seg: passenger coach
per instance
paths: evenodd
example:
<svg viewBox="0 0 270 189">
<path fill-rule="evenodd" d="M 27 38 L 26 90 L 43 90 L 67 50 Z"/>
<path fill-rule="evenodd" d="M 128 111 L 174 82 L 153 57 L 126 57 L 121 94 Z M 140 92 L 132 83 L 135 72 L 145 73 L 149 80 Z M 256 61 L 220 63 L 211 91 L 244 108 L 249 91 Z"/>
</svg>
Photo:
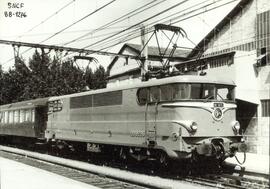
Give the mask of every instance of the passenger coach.
<svg viewBox="0 0 270 189">
<path fill-rule="evenodd" d="M 16 140 L 18 142 L 26 142 L 29 140 L 35 140 L 39 138 L 44 138 L 44 133 L 46 128 L 47 116 L 47 104 L 48 98 L 42 98 L 40 99 L 32 100 L 14 103 L 0 106 L 0 138 L 2 142 L 11 142 Z"/>
</svg>

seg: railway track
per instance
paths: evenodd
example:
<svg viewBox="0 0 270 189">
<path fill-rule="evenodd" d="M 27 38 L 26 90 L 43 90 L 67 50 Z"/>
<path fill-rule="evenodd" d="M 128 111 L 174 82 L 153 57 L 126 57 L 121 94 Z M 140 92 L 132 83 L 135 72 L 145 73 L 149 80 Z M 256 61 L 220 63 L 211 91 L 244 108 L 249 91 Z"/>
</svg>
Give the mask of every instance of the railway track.
<svg viewBox="0 0 270 189">
<path fill-rule="evenodd" d="M 130 183 L 110 178 L 106 177 L 105 175 L 101 175 L 93 174 L 88 172 L 82 171 L 75 169 L 51 163 L 37 159 L 31 158 L 17 154 L 12 153 L 8 152 L 0 151 L 0 156 L 5 158 L 19 162 L 44 170 L 63 176 L 74 180 L 88 184 L 101 188 L 106 189 L 110 188 L 111 189 L 148 189 L 153 187 L 150 187 L 142 186 L 132 183 Z"/>
<path fill-rule="evenodd" d="M 130 176 L 127 172 L 142 172 L 140 171 L 132 170 L 126 171 L 126 177 L 121 172 L 120 175 L 116 175 L 116 173 L 110 174 L 103 171 L 93 171 L 93 168 L 90 172 L 82 167 L 77 167 L 77 160 L 74 166 L 70 165 L 66 165 L 64 166 L 60 163 L 58 161 L 74 161 L 72 160 L 65 160 L 61 159 L 53 163 L 46 157 L 40 159 L 39 156 L 43 156 L 43 154 L 34 153 L 16 149 L 11 151 L 9 147 L 0 147 L 0 155 L 11 156 L 16 157 L 15 160 L 30 162 L 32 162 L 31 166 L 35 166 L 55 173 L 61 175 L 86 183 L 88 183 L 101 188 L 133 188 L 137 189 L 152 188 L 176 188 L 183 187 L 188 185 L 192 188 L 238 188 L 242 189 L 243 188 L 259 189 L 269 188 L 269 181 L 267 176 L 262 177 L 255 174 L 248 173 L 248 177 L 238 173 L 209 174 L 202 176 L 184 176 L 184 177 L 172 174 L 173 175 L 162 175 L 159 171 L 158 177 L 153 180 L 148 176 L 145 178 L 137 176 Z M 144 174 L 150 174 L 156 177 L 155 172 L 151 172 L 145 171 Z M 63 167 L 63 172 L 59 167 Z M 25 158 L 26 155 L 29 158 Z M 83 164 L 87 163 L 81 162 Z M 56 158 L 60 157 L 53 157 Z"/>
<path fill-rule="evenodd" d="M 207 175 L 199 177 L 189 177 L 185 179 L 190 181 L 198 184 L 203 183 L 209 183 L 209 186 L 212 186 L 216 188 L 229 188 L 236 189 L 234 188 L 241 189 L 269 189 L 269 180 L 265 179 L 251 179 L 245 178 L 241 176 L 235 176 L 224 174 L 220 174 L 222 175 Z"/>
</svg>

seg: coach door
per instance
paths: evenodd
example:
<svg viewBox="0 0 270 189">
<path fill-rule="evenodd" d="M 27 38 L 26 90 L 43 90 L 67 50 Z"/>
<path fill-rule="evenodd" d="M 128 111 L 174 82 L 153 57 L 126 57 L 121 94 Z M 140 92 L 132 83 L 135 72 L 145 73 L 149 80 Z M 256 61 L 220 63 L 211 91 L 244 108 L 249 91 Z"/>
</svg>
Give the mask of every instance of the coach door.
<svg viewBox="0 0 270 189">
<path fill-rule="evenodd" d="M 46 125 L 47 121 L 47 107 L 43 106 L 41 106 L 36 108 L 36 130 L 38 137 L 40 137 L 44 138 L 45 134 Z"/>
</svg>

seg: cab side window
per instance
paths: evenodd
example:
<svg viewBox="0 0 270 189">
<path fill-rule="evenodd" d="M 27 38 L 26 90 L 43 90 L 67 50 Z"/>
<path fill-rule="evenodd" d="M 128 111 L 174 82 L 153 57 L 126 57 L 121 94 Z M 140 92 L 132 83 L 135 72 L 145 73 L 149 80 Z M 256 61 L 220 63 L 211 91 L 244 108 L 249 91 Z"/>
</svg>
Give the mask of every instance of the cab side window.
<svg viewBox="0 0 270 189">
<path fill-rule="evenodd" d="M 150 87 L 150 102 L 159 102 L 160 100 L 160 88 L 158 87 Z"/>
<path fill-rule="evenodd" d="M 161 96 L 161 101 L 171 101 L 172 99 L 172 86 L 170 85 L 162 85 L 164 86 L 160 86 Z"/>
<path fill-rule="evenodd" d="M 145 105 L 149 100 L 148 89 L 146 88 L 141 88 L 140 90 L 139 88 L 137 95 L 138 101 L 140 105 Z"/>
</svg>

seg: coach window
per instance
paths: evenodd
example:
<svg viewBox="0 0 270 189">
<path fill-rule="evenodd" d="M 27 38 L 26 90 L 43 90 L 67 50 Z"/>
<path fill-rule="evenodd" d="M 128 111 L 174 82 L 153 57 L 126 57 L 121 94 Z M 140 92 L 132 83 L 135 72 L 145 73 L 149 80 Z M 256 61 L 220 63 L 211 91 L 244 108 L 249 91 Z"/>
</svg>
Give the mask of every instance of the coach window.
<svg viewBox="0 0 270 189">
<path fill-rule="evenodd" d="M 26 111 L 25 109 L 25 120 L 26 122 L 30 122 L 31 120 L 31 110 L 27 109 Z"/>
<path fill-rule="evenodd" d="M 159 102 L 160 100 L 160 88 L 158 87 L 151 87 L 150 90 L 150 102 Z"/>
<path fill-rule="evenodd" d="M 25 110 L 20 110 L 20 116 L 19 117 L 20 123 L 23 123 L 25 120 Z"/>
<path fill-rule="evenodd" d="M 4 122 L 7 123 L 8 123 L 8 117 L 9 119 L 8 115 L 8 112 L 6 110 L 4 113 Z"/>
<path fill-rule="evenodd" d="M 4 119 L 3 116 L 3 112 L 0 112 L 0 123 L 3 123 Z"/>
<path fill-rule="evenodd" d="M 19 123 L 19 110 L 15 110 L 14 113 L 14 123 Z"/>
<path fill-rule="evenodd" d="M 9 116 L 9 123 L 13 123 L 13 111 L 10 111 L 8 112 Z"/>
<path fill-rule="evenodd" d="M 32 116 L 31 121 L 34 122 L 35 122 L 35 109 L 32 109 L 31 112 L 31 118 Z"/>
<path fill-rule="evenodd" d="M 161 101 L 171 101 L 172 99 L 172 86 L 170 85 L 162 85 L 164 86 L 160 86 L 161 94 Z"/>
<path fill-rule="evenodd" d="M 137 97 L 138 99 L 139 104 L 142 105 L 146 104 L 148 101 L 148 89 L 146 88 L 143 88 L 139 89 Z"/>
</svg>

